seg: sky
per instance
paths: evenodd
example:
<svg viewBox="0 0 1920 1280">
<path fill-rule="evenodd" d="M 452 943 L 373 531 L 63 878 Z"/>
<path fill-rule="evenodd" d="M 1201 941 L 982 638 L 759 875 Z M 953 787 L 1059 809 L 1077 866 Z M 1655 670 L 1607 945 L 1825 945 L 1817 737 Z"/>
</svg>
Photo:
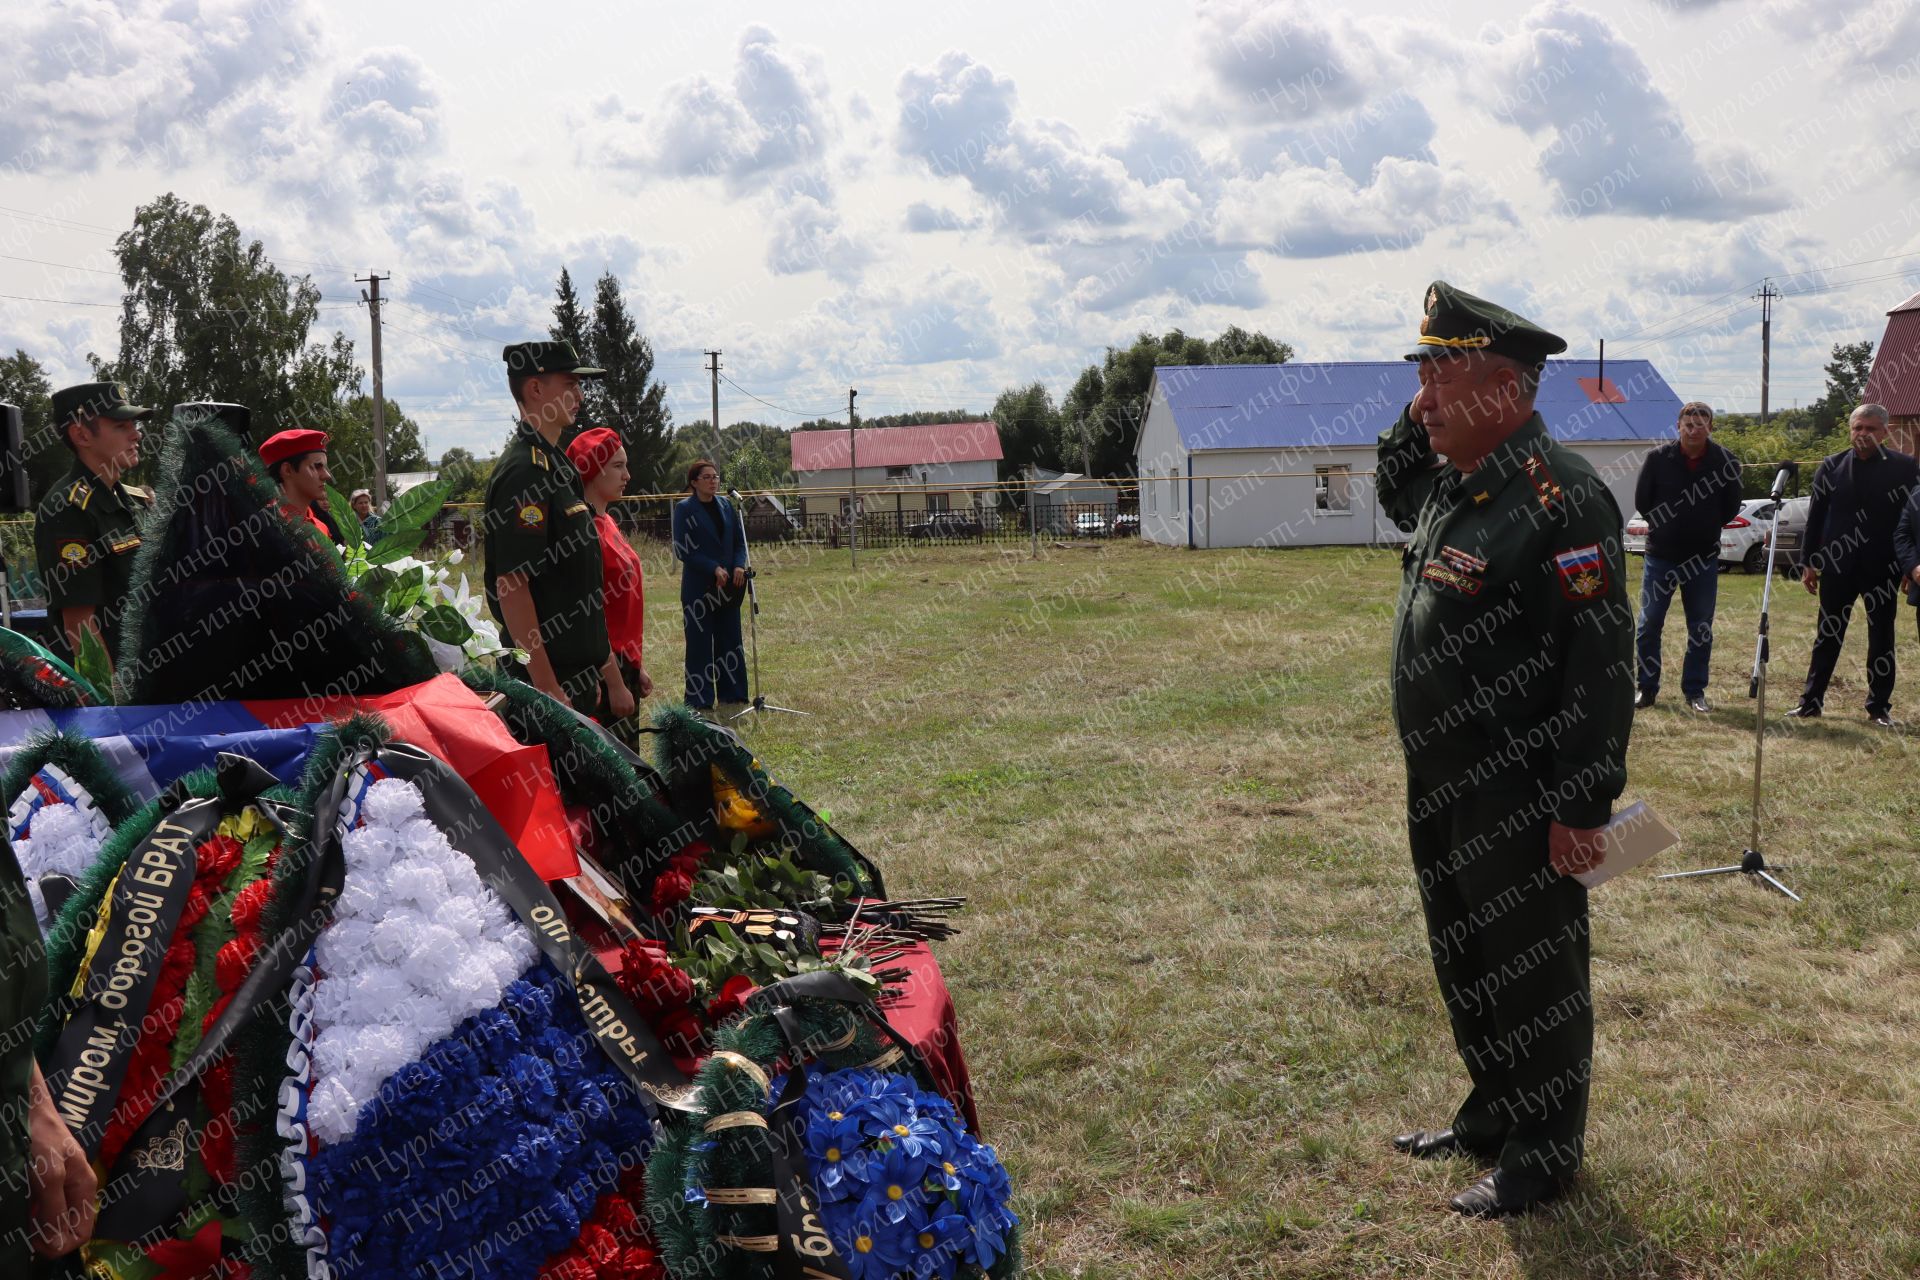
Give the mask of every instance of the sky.
<svg viewBox="0 0 1920 1280">
<path fill-rule="evenodd" d="M 1885 312 L 1920 289 L 1920 7 L 1909 0 L 1628 0 L 1469 4 L 980 0 L 939 7 L 860 2 L 534 5 L 485 0 L 68 0 L 0 12 L 0 352 L 28 350 L 60 385 L 87 377 L 87 353 L 115 354 L 119 288 L 110 247 L 139 205 L 168 190 L 233 217 L 286 271 L 309 274 L 325 295 L 320 324 L 348 333 L 365 361 L 369 320 L 352 277 L 386 272 L 385 391 L 424 427 L 430 451 L 494 452 L 509 421 L 500 345 L 545 334 L 562 265 L 583 291 L 610 270 L 655 351 L 676 423 L 709 416 L 704 349 L 722 350 L 721 419 L 789 424 L 844 411 L 851 386 L 863 413 L 989 408 L 1000 390 L 1039 379 L 1061 397 L 1084 365 L 1143 330 L 1212 335 L 1234 323 L 1290 343 L 1300 359 L 1396 359 L 1416 331 L 1426 284 L 1436 277 L 1511 306 L 1568 339 L 1571 355 L 1653 359 L 1680 395 L 1746 411 L 1759 404 L 1760 285 L 1774 281 L 1772 405 L 1816 399 L 1833 343 L 1880 338 Z"/>
</svg>

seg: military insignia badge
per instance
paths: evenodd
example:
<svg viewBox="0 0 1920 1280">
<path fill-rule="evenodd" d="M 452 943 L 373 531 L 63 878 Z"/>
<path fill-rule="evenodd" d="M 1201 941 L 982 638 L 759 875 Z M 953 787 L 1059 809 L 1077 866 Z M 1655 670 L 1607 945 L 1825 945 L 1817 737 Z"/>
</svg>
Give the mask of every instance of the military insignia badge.
<svg viewBox="0 0 1920 1280">
<path fill-rule="evenodd" d="M 540 529 L 544 522 L 544 511 L 542 505 L 538 503 L 525 503 L 518 509 L 518 521 L 521 528 L 528 531 Z"/>
<path fill-rule="evenodd" d="M 1472 500 L 1476 506 L 1481 505 L 1489 501 L 1491 496 L 1488 491 L 1482 490 L 1472 495 Z"/>
<path fill-rule="evenodd" d="M 1539 454 L 1530 454 L 1524 465 L 1524 470 L 1535 490 L 1540 506 L 1550 507 L 1562 498 L 1562 488 Z"/>
<path fill-rule="evenodd" d="M 1483 584 L 1480 580 L 1456 569 L 1439 558 L 1427 562 L 1421 572 L 1422 579 L 1450 588 L 1470 597 L 1477 595 Z"/>
<path fill-rule="evenodd" d="M 58 546 L 58 558 L 63 564 L 74 567 L 84 566 L 88 559 L 88 546 L 83 540 L 66 540 Z"/>
<path fill-rule="evenodd" d="M 1488 567 L 1488 563 L 1485 559 L 1451 546 L 1444 545 L 1440 548 L 1439 559 L 1451 568 L 1460 573 L 1475 576 L 1484 574 Z"/>
<path fill-rule="evenodd" d="M 1553 560 L 1562 592 L 1570 600 L 1581 602 L 1593 599 L 1603 594 L 1607 588 L 1606 568 L 1604 558 L 1597 544 L 1562 551 L 1554 556 Z"/>
</svg>

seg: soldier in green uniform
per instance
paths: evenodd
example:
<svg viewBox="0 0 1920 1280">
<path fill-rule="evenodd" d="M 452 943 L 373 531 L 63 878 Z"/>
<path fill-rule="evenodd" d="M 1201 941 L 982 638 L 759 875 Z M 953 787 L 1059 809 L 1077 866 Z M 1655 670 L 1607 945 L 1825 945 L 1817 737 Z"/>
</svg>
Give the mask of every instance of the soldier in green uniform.
<svg viewBox="0 0 1920 1280">
<path fill-rule="evenodd" d="M 119 482 L 138 461 L 142 421 L 152 417 L 155 410 L 130 403 L 125 387 L 112 383 L 88 383 L 61 389 L 52 396 L 54 426 L 76 457 L 72 469 L 45 497 L 37 509 L 35 532 L 36 555 L 46 589 L 54 650 L 76 657 L 82 632 L 91 631 L 103 644 L 110 658 L 115 657 L 139 539 L 138 518 L 147 504 Z"/>
<path fill-rule="evenodd" d="M 589 715 L 599 703 L 601 672 L 610 654 L 603 599 L 604 583 L 598 534 L 579 474 L 559 443 L 579 410 L 582 379 L 601 377 L 603 370 L 585 366 L 569 342 L 547 341 L 515 344 L 504 349 L 510 387 L 521 417 L 514 435 L 495 466 L 488 485 L 483 520 L 485 592 L 493 615 L 502 625 L 502 644 L 526 650 L 527 663 L 506 662 L 505 669 Z"/>
<path fill-rule="evenodd" d="M 1567 344 L 1512 312 L 1437 281 L 1428 290 L 1418 347 L 1420 393 L 1379 441 L 1377 483 L 1381 506 L 1412 537 L 1404 552 L 1392 655 L 1391 698 L 1408 769 L 1408 833 L 1438 981 L 1472 1088 L 1447 1129 L 1400 1134 L 1393 1145 L 1418 1157 L 1473 1154 L 1494 1170 L 1450 1201 L 1456 1211 L 1480 1217 L 1523 1212 L 1563 1191 L 1581 1165 L 1593 1040 L 1586 889 L 1571 876 L 1600 864 L 1612 803 L 1622 791 L 1634 692 L 1633 619 L 1626 595 L 1621 512 L 1588 462 L 1552 440 L 1532 405 L 1544 361 Z"/>
<path fill-rule="evenodd" d="M 48 992 L 44 948 L 23 875 L 8 843 L 0 837 L 0 1276 L 26 1276 L 33 1252 L 51 1258 L 71 1251 L 90 1235 L 95 1215 L 96 1178 L 85 1156 L 54 1107 L 32 1052 L 33 1030 Z"/>
</svg>

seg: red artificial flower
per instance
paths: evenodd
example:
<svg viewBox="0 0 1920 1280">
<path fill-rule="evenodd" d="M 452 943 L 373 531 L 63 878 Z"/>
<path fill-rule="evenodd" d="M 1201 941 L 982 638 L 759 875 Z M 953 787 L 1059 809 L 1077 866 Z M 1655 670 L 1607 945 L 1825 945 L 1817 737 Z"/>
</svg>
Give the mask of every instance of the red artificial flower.
<svg viewBox="0 0 1920 1280">
<path fill-rule="evenodd" d="M 190 1239 L 162 1241 L 146 1250 L 147 1259 L 161 1268 L 160 1276 L 168 1280 L 205 1280 L 222 1272 L 220 1252 L 222 1234 L 220 1220 L 214 1219 L 204 1224 Z"/>
<path fill-rule="evenodd" d="M 683 1007 L 666 1012 L 656 1025 L 663 1045 L 677 1058 L 693 1059 L 698 1057 L 703 1028 L 699 1017 L 689 1009 Z"/>
<path fill-rule="evenodd" d="M 258 933 L 239 934 L 221 946 L 215 956 L 215 980 L 220 991 L 230 993 L 236 991 L 246 977 L 262 945 Z"/>
<path fill-rule="evenodd" d="M 673 966 L 663 945 L 650 939 L 629 943 L 623 948 L 621 970 L 616 980 L 617 984 L 642 1013 L 652 1018 L 668 1008 L 685 1005 L 693 996 L 692 982 L 687 974 Z"/>
<path fill-rule="evenodd" d="M 234 1176 L 235 1132 L 232 1111 L 234 1066 L 231 1054 L 225 1052 L 202 1076 L 202 1098 L 208 1110 L 209 1119 L 201 1134 L 200 1156 L 209 1174 L 222 1184 L 230 1183 Z"/>
<path fill-rule="evenodd" d="M 596 1271 L 591 1262 L 570 1248 L 548 1262 L 538 1274 L 538 1280 L 597 1280 Z"/>
<path fill-rule="evenodd" d="M 196 848 L 196 880 L 218 878 L 222 880 L 238 866 L 244 854 L 244 844 L 232 836 L 216 834 Z"/>
<path fill-rule="evenodd" d="M 727 978 L 716 998 L 707 1005 L 707 1018 L 709 1025 L 718 1026 L 721 1022 L 744 1009 L 747 999 L 758 987 L 747 975 L 737 974 Z"/>
<path fill-rule="evenodd" d="M 271 880 L 263 878 L 243 887 L 236 896 L 231 913 L 231 918 L 237 932 L 243 934 L 257 932 L 260 927 L 260 917 L 272 891 Z"/>
</svg>

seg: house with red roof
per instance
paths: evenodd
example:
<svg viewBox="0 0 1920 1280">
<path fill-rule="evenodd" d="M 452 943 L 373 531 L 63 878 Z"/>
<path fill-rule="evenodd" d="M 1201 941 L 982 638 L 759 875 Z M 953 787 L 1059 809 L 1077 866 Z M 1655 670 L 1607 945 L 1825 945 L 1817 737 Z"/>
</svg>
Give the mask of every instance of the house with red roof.
<svg viewBox="0 0 1920 1280">
<path fill-rule="evenodd" d="M 852 490 L 859 489 L 862 512 L 904 514 L 937 510 L 993 507 L 1002 448 L 996 423 L 989 421 L 837 430 L 804 429 L 791 434 L 792 467 L 802 503 L 801 518 L 810 523 L 827 516 L 846 515 Z"/>
<path fill-rule="evenodd" d="M 1897 449 L 1913 455 L 1920 446 L 1920 292 L 1887 313 L 1888 322 L 1863 392 L 1863 402 L 1880 404 L 1889 410 L 1892 431 L 1890 442 Z"/>
</svg>

